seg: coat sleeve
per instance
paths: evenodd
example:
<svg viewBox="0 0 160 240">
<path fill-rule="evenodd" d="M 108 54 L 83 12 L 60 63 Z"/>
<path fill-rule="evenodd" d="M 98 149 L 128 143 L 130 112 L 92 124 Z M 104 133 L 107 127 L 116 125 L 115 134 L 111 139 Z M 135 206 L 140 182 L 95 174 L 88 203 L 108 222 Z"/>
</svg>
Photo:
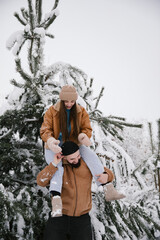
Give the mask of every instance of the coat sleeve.
<svg viewBox="0 0 160 240">
<path fill-rule="evenodd" d="M 92 130 L 90 121 L 89 116 L 89 115 L 85 109 L 86 108 L 82 108 L 82 114 L 80 126 L 80 133 L 85 133 L 90 139 L 92 135 Z"/>
<path fill-rule="evenodd" d="M 105 171 L 108 175 L 108 182 L 112 182 L 114 180 L 114 176 L 113 172 L 109 169 L 105 167 L 104 168 L 104 173 Z"/>
<path fill-rule="evenodd" d="M 51 106 L 46 112 L 43 119 L 43 122 L 40 129 L 40 135 L 43 141 L 46 142 L 47 142 L 48 138 L 53 137 L 53 117 L 52 110 L 53 106 Z"/>
<path fill-rule="evenodd" d="M 37 178 L 37 184 L 40 186 L 45 187 L 50 184 L 50 181 L 52 177 L 58 169 L 56 166 L 55 168 L 51 162 L 49 165 L 45 167 L 42 171 L 38 173 Z"/>
</svg>

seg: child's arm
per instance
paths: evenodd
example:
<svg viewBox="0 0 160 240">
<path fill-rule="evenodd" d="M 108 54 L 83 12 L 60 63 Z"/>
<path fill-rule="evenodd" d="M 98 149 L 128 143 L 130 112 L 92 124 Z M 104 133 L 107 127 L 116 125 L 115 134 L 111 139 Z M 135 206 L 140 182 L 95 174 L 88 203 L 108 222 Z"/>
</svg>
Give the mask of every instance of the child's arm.
<svg viewBox="0 0 160 240">
<path fill-rule="evenodd" d="M 85 109 L 85 108 L 82 107 L 81 109 L 82 111 L 82 116 L 80 126 L 80 133 L 84 133 L 89 137 L 87 138 L 91 138 L 92 134 L 92 130 L 90 121 L 89 116 L 89 115 Z"/>
<path fill-rule="evenodd" d="M 52 110 L 53 106 L 49 108 L 46 112 L 43 119 L 43 122 L 40 129 L 40 135 L 43 141 L 46 142 L 47 142 L 48 138 L 53 137 L 54 137 L 53 134 L 53 121 Z"/>
<path fill-rule="evenodd" d="M 86 108 L 81 107 L 82 113 L 82 115 L 80 123 L 80 134 L 78 136 L 78 142 L 79 140 L 80 144 L 86 145 L 84 146 L 90 146 L 91 144 L 90 140 L 92 133 L 91 123 L 90 122 L 89 115 L 85 109 Z"/>
<path fill-rule="evenodd" d="M 40 129 L 40 135 L 42 139 L 45 143 L 45 146 L 48 150 L 48 148 L 54 152 L 54 153 L 58 153 L 61 152 L 62 149 L 58 146 L 60 142 L 60 141 L 55 139 L 54 137 L 53 120 L 53 106 L 51 106 L 46 112 L 44 116 L 43 122 Z"/>
<path fill-rule="evenodd" d="M 103 184 L 105 184 L 109 182 L 112 182 L 114 180 L 114 176 L 113 172 L 109 169 L 105 167 L 104 169 L 104 173 L 100 174 L 98 174 L 95 176 L 99 178 L 96 180 Z"/>
<path fill-rule="evenodd" d="M 46 187 L 48 184 L 49 186 L 50 181 L 52 177 L 58 169 L 58 168 L 53 165 L 52 162 L 47 166 L 42 170 L 42 171 L 38 173 L 37 178 L 37 183 L 39 186 Z"/>
</svg>

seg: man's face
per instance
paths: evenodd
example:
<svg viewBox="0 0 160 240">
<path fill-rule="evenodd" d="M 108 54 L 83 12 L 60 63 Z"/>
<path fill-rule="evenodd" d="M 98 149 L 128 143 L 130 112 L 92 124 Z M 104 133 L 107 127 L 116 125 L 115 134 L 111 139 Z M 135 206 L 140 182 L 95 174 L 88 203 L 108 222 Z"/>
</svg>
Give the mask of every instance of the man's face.
<svg viewBox="0 0 160 240">
<path fill-rule="evenodd" d="M 78 164 L 81 157 L 80 155 L 80 151 L 78 150 L 74 153 L 64 157 L 73 167 L 75 164 L 75 167 L 77 163 Z"/>
</svg>

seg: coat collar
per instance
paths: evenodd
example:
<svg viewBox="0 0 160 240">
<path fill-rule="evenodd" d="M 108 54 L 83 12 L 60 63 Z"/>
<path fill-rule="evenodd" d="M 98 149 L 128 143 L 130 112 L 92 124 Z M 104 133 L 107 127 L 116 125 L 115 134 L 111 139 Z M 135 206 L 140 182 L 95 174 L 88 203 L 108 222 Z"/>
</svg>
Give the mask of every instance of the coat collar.
<svg viewBox="0 0 160 240">
<path fill-rule="evenodd" d="M 62 100 L 59 100 L 53 107 L 58 113 L 60 109 L 60 101 Z M 76 102 L 77 109 L 77 113 L 81 112 L 81 109 L 80 104 L 79 106 Z"/>
</svg>

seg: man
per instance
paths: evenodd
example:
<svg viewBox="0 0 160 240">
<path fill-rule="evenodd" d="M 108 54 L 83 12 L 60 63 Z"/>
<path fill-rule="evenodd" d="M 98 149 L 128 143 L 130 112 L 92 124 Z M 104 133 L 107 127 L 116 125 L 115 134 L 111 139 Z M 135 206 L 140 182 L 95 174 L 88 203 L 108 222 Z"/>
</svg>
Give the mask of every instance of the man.
<svg viewBox="0 0 160 240">
<path fill-rule="evenodd" d="M 80 154 L 78 145 L 74 142 L 68 141 L 61 146 L 62 150 L 62 154 L 55 154 L 53 161 L 40 172 L 37 177 L 37 184 L 44 187 L 50 184 L 50 180 L 57 170 L 57 165 L 62 161 L 64 169 L 63 178 L 62 192 L 61 194 L 63 210 L 62 211 L 63 215 L 59 217 L 50 217 L 47 223 L 44 235 L 44 240 L 68 240 L 66 239 L 75 240 L 92 240 L 91 225 L 89 213 L 92 207 L 91 185 L 92 183 L 92 175 L 89 169 L 86 164 L 81 157 Z M 107 182 L 111 182 L 114 178 L 112 171 L 107 168 L 104 168 L 104 174 L 97 174 L 98 180 L 101 184 L 106 184 Z"/>
</svg>

